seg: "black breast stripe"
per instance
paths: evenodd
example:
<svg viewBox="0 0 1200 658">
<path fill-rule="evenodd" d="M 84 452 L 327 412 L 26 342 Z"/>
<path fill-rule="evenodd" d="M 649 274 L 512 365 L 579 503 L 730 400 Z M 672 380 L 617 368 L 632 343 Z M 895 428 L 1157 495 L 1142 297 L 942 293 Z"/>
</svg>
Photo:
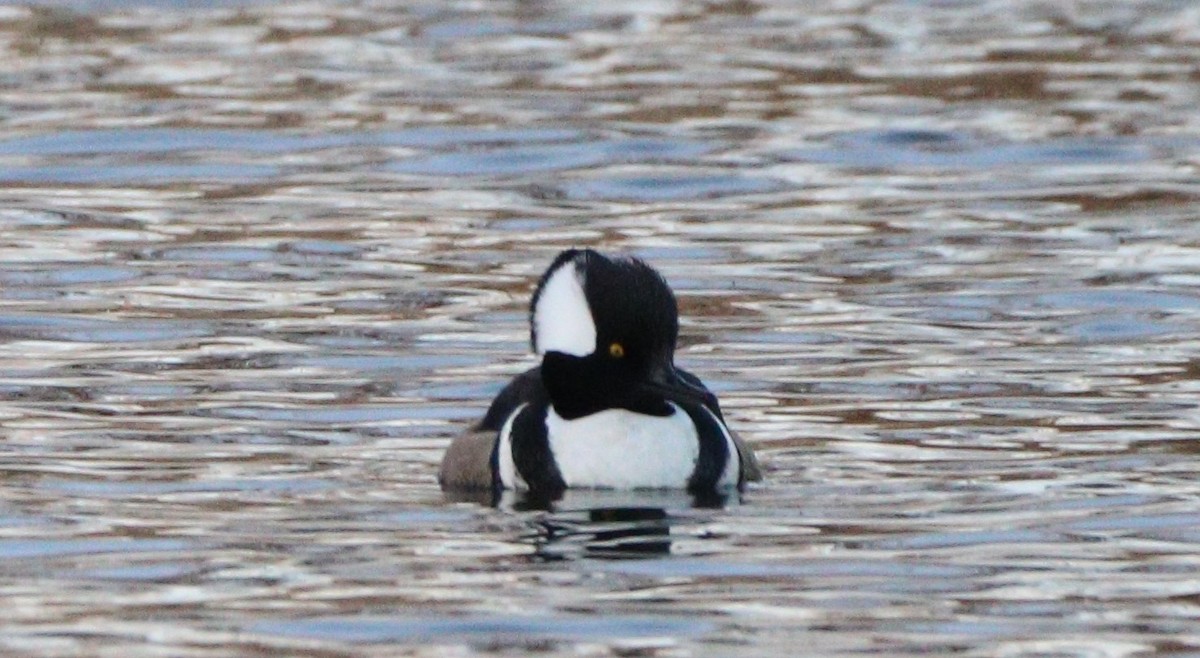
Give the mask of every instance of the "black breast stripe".
<svg viewBox="0 0 1200 658">
<path fill-rule="evenodd" d="M 522 404 L 546 397 L 539 367 L 535 367 L 513 378 L 496 397 L 490 406 L 484 418 L 479 425 L 480 429 L 499 431 L 512 413 Z"/>
<path fill-rule="evenodd" d="M 688 490 L 692 492 L 713 490 L 718 484 L 730 457 L 727 443 L 724 432 L 716 418 L 704 408 L 694 404 L 683 404 L 681 406 L 689 416 L 696 428 L 699 442 L 699 452 L 695 469 L 688 483 Z"/>
<path fill-rule="evenodd" d="M 511 442 L 514 464 L 517 471 L 530 488 L 531 493 L 552 496 L 561 495 L 566 486 L 549 445 L 548 433 L 545 420 L 547 416 L 548 404 L 543 401 L 530 404 L 520 411 L 511 426 Z"/>
<path fill-rule="evenodd" d="M 699 378 L 693 374 L 681 368 L 677 367 L 675 371 L 679 378 L 683 380 L 694 388 L 702 392 L 705 406 L 716 415 L 719 420 L 723 423 L 724 419 L 717 397 L 711 393 Z"/>
</svg>

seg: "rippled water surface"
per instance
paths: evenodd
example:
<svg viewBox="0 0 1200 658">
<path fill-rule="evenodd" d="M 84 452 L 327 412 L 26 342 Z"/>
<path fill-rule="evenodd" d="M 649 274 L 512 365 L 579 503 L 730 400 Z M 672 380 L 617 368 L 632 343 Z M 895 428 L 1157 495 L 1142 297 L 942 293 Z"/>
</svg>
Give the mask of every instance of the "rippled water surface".
<svg viewBox="0 0 1200 658">
<path fill-rule="evenodd" d="M 12 656 L 438 655 L 752 656 L 757 655 L 1200 656 L 1200 76 L 1200 12 L 1192 2 L 847 1 L 825 4 L 760 2 L 60 3 L 0 6 L 0 575 L 0 652 Z M 528 366 L 524 309 L 535 277 L 568 244 L 631 252 L 653 261 L 677 288 L 684 318 L 680 360 L 719 392 L 731 422 L 760 452 L 767 479 L 737 499 L 696 501 L 682 495 L 574 492 L 547 511 L 517 497 L 491 505 L 443 497 L 434 478 L 447 439 L 477 416 L 506 378 Z"/>
</svg>

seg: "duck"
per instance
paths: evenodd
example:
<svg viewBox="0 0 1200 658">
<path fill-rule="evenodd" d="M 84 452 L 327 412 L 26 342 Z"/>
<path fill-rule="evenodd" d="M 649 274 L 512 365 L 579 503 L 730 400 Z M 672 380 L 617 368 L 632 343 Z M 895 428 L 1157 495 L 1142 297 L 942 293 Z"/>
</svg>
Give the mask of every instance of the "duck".
<svg viewBox="0 0 1200 658">
<path fill-rule="evenodd" d="M 568 488 L 617 489 L 683 489 L 694 493 L 740 490 L 763 474 L 752 448 L 728 427 L 716 396 L 697 377 L 674 363 L 679 326 L 677 299 L 663 276 L 640 258 L 605 255 L 595 250 L 571 248 L 559 253 L 539 279 L 529 307 L 530 343 L 540 363 L 515 377 L 499 392 L 481 419 L 451 441 L 440 466 L 439 481 L 444 490 L 480 489 L 525 491 L 536 495 L 559 496 Z"/>
</svg>

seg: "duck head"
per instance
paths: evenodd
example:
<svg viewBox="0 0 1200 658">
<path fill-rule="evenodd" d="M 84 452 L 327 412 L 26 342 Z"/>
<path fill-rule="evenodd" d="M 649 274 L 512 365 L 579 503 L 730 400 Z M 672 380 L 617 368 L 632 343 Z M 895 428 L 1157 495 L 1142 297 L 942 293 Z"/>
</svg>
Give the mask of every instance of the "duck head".
<svg viewBox="0 0 1200 658">
<path fill-rule="evenodd" d="M 562 251 L 541 277 L 530 307 L 531 340 L 534 351 L 541 357 L 541 376 L 555 411 L 567 420 L 609 409 L 622 409 L 645 414 L 664 416 L 674 412 L 670 402 L 697 402 L 716 405 L 714 396 L 697 384 L 682 378 L 673 363 L 678 331 L 678 312 L 676 298 L 661 274 L 637 258 L 610 258 L 590 249 Z"/>
</svg>

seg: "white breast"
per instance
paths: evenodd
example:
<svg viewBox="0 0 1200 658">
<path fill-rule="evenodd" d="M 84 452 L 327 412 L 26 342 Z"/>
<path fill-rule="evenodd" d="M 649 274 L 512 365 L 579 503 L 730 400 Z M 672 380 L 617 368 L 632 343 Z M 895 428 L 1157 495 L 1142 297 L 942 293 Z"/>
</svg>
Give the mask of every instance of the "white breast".
<svg viewBox="0 0 1200 658">
<path fill-rule="evenodd" d="M 687 414 L 672 403 L 673 413 L 665 417 L 651 416 L 620 409 L 611 409 L 573 420 L 564 420 L 551 409 L 546 420 L 550 446 L 561 474 L 568 487 L 629 488 L 685 488 L 695 468 L 699 452 L 699 443 L 695 427 Z"/>
</svg>

